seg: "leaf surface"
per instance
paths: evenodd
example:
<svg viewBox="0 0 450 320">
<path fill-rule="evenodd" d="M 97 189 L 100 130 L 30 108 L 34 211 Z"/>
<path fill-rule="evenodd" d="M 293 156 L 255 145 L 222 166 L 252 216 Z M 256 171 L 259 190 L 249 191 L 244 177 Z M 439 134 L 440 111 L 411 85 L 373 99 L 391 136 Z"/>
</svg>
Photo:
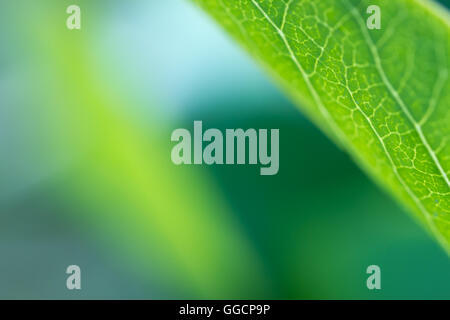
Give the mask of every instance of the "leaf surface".
<svg viewBox="0 0 450 320">
<path fill-rule="evenodd" d="M 337 143 L 349 152 L 366 172 L 410 209 L 450 254 L 450 99 L 449 64 L 450 37 L 448 12 L 433 2 L 414 0 L 384 0 L 378 1 L 338 0 L 193 0 L 214 17 L 277 80 L 303 111 Z M 381 29 L 369 29 L 366 22 L 372 14 L 367 11 L 373 3 L 381 8 Z"/>
</svg>

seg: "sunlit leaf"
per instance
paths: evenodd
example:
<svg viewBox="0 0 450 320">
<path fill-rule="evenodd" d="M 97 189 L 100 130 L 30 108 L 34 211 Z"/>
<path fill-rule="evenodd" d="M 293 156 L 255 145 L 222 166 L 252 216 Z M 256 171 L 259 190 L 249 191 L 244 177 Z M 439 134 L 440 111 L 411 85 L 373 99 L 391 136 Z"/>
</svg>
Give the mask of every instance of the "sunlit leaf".
<svg viewBox="0 0 450 320">
<path fill-rule="evenodd" d="M 411 210 L 422 223 L 450 253 L 450 241 L 450 112 L 449 51 L 450 47 L 449 16 L 446 10 L 429 1 L 399 0 L 366 1 L 349 0 L 194 0 L 209 13 L 263 65 L 308 116 L 351 155 L 364 170 Z M 366 22 L 374 12 L 368 12 L 368 7 L 375 4 L 381 9 L 381 29 L 369 29 Z"/>
</svg>

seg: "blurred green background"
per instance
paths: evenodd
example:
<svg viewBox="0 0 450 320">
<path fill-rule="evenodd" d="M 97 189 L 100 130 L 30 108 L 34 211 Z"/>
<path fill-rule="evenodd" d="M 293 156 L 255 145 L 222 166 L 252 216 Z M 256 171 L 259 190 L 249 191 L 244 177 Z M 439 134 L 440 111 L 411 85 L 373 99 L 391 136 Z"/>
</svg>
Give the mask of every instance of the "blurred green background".
<svg viewBox="0 0 450 320">
<path fill-rule="evenodd" d="M 257 65 L 202 12 L 187 0 L 103 0 L 91 1 L 18 0 L 1 2 L 0 8 L 0 298 L 7 299 L 240 299 L 415 299 L 450 299 L 450 259 L 413 219 L 360 171 L 346 154 L 337 148 L 293 106 Z M 280 128 L 280 170 L 277 176 L 259 176 L 259 166 L 174 166 L 170 159 L 170 133 L 177 128 L 192 128 L 193 120 L 202 120 L 204 128 Z M 71 4 L 80 4 L 82 12 L 82 31 L 70 31 L 65 28 L 66 8 Z M 82 272 L 82 291 L 67 291 L 65 269 L 72 264 L 80 265 Z M 369 291 L 366 287 L 366 267 L 372 264 L 381 266 L 382 291 Z"/>
</svg>

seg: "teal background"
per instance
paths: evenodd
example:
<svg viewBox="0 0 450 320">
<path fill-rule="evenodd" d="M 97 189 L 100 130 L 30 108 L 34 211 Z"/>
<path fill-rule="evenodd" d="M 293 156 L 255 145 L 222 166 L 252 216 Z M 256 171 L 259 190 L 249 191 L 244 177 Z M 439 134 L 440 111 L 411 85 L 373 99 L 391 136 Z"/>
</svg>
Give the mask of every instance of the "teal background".
<svg viewBox="0 0 450 320">
<path fill-rule="evenodd" d="M 0 11 L 0 298 L 7 299 L 345 299 L 450 299 L 450 259 L 433 239 L 397 204 L 362 173 L 345 153 L 333 144 L 303 116 L 259 67 L 205 14 L 187 0 L 147 1 L 84 1 L 16 0 L 1 3 Z M 192 128 L 193 120 L 202 120 L 205 128 L 280 128 L 280 170 L 277 176 L 259 176 L 259 166 L 174 166 L 170 159 L 170 133 L 177 128 Z M 82 9 L 82 31 L 68 31 L 65 26 L 66 7 L 78 3 Z M 82 291 L 70 291 L 65 288 L 66 266 L 78 264 L 82 271 Z M 366 287 L 366 267 L 372 264 L 380 265 L 382 274 L 382 291 L 369 291 Z"/>
</svg>

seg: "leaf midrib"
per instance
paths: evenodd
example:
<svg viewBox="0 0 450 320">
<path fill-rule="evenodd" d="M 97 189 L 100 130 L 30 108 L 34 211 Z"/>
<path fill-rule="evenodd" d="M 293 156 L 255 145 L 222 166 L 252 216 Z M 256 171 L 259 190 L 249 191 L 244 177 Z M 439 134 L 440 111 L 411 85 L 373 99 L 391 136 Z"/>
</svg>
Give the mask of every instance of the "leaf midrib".
<svg viewBox="0 0 450 320">
<path fill-rule="evenodd" d="M 357 9 L 346 1 L 346 4 L 349 8 L 352 15 L 360 27 L 372 55 L 377 70 L 384 84 L 413 126 L 430 156 L 450 189 L 450 183 L 449 179 L 422 131 L 421 125 L 415 120 L 403 101 L 388 79 L 382 66 L 378 51 L 366 29 L 362 18 Z M 342 141 L 346 141 L 347 139 L 330 114 L 324 105 L 317 92 L 311 82 L 308 75 L 304 70 L 294 53 L 285 34 L 255 0 L 250 1 L 261 13 L 277 32 L 281 38 L 289 53 L 290 57 L 299 70 L 311 94 L 321 113 L 329 124 L 333 127 L 334 131 Z M 380 143 L 385 153 L 398 180 L 408 194 L 412 199 L 424 216 L 431 229 L 443 244 L 447 243 L 439 232 L 438 233 L 430 214 L 410 188 L 398 172 L 397 168 L 383 140 L 372 123 L 370 119 L 356 102 L 351 94 L 353 100 L 355 105 L 364 117 Z M 282 27 L 285 23 L 286 15 L 283 16 Z M 322 50 L 324 52 L 325 46 Z M 287 4 L 290 5 L 291 1 Z"/>
<path fill-rule="evenodd" d="M 446 182 L 448 187 L 450 188 L 450 181 L 442 166 L 437 158 L 435 153 L 432 149 L 422 130 L 422 127 L 419 122 L 416 121 L 408 109 L 398 93 L 392 85 L 387 76 L 382 66 L 380 57 L 378 51 L 369 34 L 362 18 L 359 12 L 356 8 L 349 5 L 351 10 L 352 14 L 359 25 L 362 33 L 372 54 L 377 70 L 390 93 L 394 98 L 401 108 L 405 114 L 407 118 L 415 128 L 422 142 L 425 146 L 429 154 Z"/>
</svg>

